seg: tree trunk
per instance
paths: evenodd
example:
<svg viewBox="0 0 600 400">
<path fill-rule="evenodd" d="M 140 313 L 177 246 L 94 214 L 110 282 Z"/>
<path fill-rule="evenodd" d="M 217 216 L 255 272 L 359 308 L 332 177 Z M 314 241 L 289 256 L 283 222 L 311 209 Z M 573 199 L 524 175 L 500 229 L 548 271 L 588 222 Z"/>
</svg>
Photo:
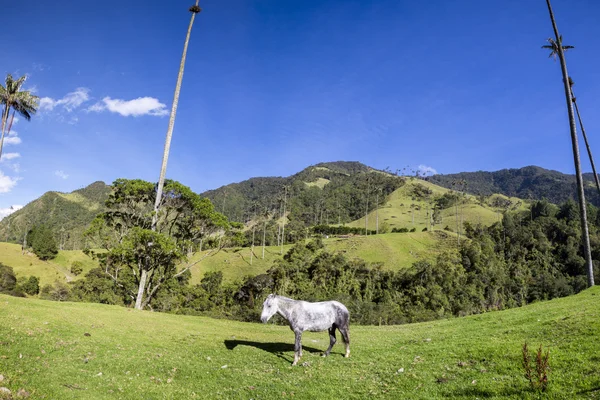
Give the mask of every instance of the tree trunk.
<svg viewBox="0 0 600 400">
<path fill-rule="evenodd" d="M 587 137 L 581 117 L 579 111 L 577 102 L 575 101 L 575 97 L 572 91 L 571 92 L 575 109 L 579 122 L 586 147 L 590 162 L 593 172 L 594 178 L 598 192 L 600 193 L 600 183 L 591 151 Z"/>
<path fill-rule="evenodd" d="M 379 193 L 377 193 L 376 196 L 376 234 L 379 234 L 378 225 L 379 220 L 378 217 L 378 199 Z"/>
<path fill-rule="evenodd" d="M 147 272 L 144 268 L 141 272 L 139 285 L 135 305 L 135 309 L 141 310 L 143 305 L 143 300 L 144 294 L 147 278 Z"/>
<path fill-rule="evenodd" d="M 281 249 L 280 254 L 283 254 L 283 248 L 285 240 L 285 225 L 286 211 L 287 191 L 287 187 L 285 187 L 284 190 L 284 196 L 282 224 L 281 241 Z"/>
<path fill-rule="evenodd" d="M 592 261 L 589 235 L 587 219 L 587 214 L 584 190 L 580 161 L 578 142 L 576 131 L 576 123 L 574 113 L 568 72 L 561 39 L 559 34 L 550 2 L 550 0 L 546 0 L 556 40 L 558 56 L 560 61 L 562 73 L 568 113 L 573 154 L 576 173 L 581 222 L 582 238 L 584 250 L 584 257 L 586 261 L 588 282 L 589 287 L 594 286 L 593 264 Z"/>
<path fill-rule="evenodd" d="M 156 232 L 156 228 L 164 183 L 172 135 L 181 87 L 188 45 L 194 20 L 197 12 L 192 10 L 192 15 L 187 33 L 180 65 L 172 106 L 164 148 L 163 156 L 160 174 L 158 183 L 157 192 L 154 208 L 154 214 L 152 220 L 152 230 Z M 196 6 L 198 6 L 199 0 L 196 0 Z"/>
<path fill-rule="evenodd" d="M 8 105 L 5 105 L 5 108 L 2 114 L 2 124 L 1 128 L 0 147 L 0 158 L 1 160 L 3 145 L 5 134 L 5 130 L 6 124 L 8 117 L 9 111 L 10 109 Z"/>
<path fill-rule="evenodd" d="M 265 219 L 263 231 L 263 235 L 262 252 L 262 259 L 264 260 L 265 255 L 265 251 L 266 233 L 266 227 L 267 223 L 266 219 Z"/>
</svg>

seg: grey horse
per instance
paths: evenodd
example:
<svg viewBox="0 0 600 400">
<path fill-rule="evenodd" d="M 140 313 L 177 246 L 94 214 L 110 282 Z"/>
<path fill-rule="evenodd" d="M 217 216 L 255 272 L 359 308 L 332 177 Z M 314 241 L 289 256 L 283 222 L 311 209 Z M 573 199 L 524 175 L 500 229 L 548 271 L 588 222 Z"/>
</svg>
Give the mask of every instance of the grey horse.
<svg viewBox="0 0 600 400">
<path fill-rule="evenodd" d="M 310 331 L 317 332 L 328 330 L 330 338 L 330 345 L 323 355 L 325 357 L 329 355 L 332 348 L 336 342 L 335 330 L 338 329 L 342 335 L 346 348 L 345 357 L 350 357 L 349 318 L 349 313 L 346 307 L 342 304 L 336 301 L 327 301 L 314 303 L 292 299 L 274 294 L 270 294 L 264 302 L 261 316 L 261 320 L 264 324 L 276 313 L 287 320 L 291 329 L 295 334 L 295 357 L 292 365 L 296 365 L 302 354 L 301 336 L 304 331 Z"/>
</svg>

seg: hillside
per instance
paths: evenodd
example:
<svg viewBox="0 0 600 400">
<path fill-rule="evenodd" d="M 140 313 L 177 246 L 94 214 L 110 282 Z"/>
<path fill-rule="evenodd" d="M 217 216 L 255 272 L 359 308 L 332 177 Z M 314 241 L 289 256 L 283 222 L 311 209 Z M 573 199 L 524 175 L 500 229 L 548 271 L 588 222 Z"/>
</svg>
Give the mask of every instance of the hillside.
<svg viewBox="0 0 600 400">
<path fill-rule="evenodd" d="M 324 223 L 346 223 L 358 218 L 368 209 L 375 209 L 375 196 L 378 191 L 385 197 L 404 184 L 404 179 L 395 175 L 374 169 L 358 162 L 339 162 L 320 163 L 309 167 L 289 177 L 270 177 L 254 178 L 202 193 L 214 203 L 218 211 L 226 215 L 230 220 L 244 223 L 261 216 L 267 211 L 270 215 L 279 218 L 282 214 L 285 201 L 287 218 L 302 226 L 309 226 Z"/>
<path fill-rule="evenodd" d="M 596 366 L 600 356 L 600 289 L 595 287 L 577 295 L 509 310 L 425 323 L 384 327 L 351 325 L 351 358 L 342 358 L 343 344 L 337 344 L 329 358 L 319 357 L 329 342 L 326 333 L 305 333 L 303 337 L 304 354 L 298 367 L 290 367 L 293 356 L 293 336 L 288 327 L 147 312 L 97 304 L 65 303 L 0 296 L 0 369 L 3 379 L 0 385 L 16 394 L 21 388 L 36 399 L 78 399 L 114 398 L 127 399 L 154 398 L 218 399 L 243 398 L 355 399 L 378 398 L 440 399 L 444 398 L 553 399 L 597 398 L 600 373 Z M 532 391 L 523 375 L 521 348 L 526 341 L 532 350 L 541 345 L 550 352 L 549 390 L 544 396 Z"/>
<path fill-rule="evenodd" d="M 419 179 L 409 178 L 403 186 L 395 191 L 383 202 L 378 210 L 371 211 L 367 217 L 367 228 L 375 231 L 378 218 L 380 227 L 387 223 L 390 229 L 399 228 L 414 229 L 419 232 L 425 229 L 441 230 L 447 227 L 454 232 L 461 230 L 464 222 L 475 224 L 480 223 L 487 226 L 501 219 L 503 212 L 507 210 L 516 211 L 525 211 L 528 206 L 526 201 L 514 197 L 510 198 L 502 195 L 495 194 L 476 197 L 472 195 L 457 193 L 433 183 Z M 365 228 L 365 217 L 364 216 L 348 224 L 349 226 Z M 434 214 L 436 207 L 438 215 L 434 218 Z"/>
<path fill-rule="evenodd" d="M 0 241 L 21 243 L 25 233 L 35 225 L 45 224 L 49 226 L 54 233 L 57 242 L 64 249 L 78 249 L 83 247 L 83 241 L 82 234 L 96 215 L 104 210 L 104 203 L 110 191 L 110 186 L 98 181 L 84 188 L 69 193 L 47 192 L 39 198 L 29 203 L 21 209 L 6 217 L 0 221 Z"/>
<path fill-rule="evenodd" d="M 517 197 L 523 199 L 535 199 L 540 200 L 545 198 L 552 203 L 558 204 L 570 199 L 576 199 L 576 181 L 575 176 L 535 166 L 529 166 L 517 169 L 505 169 L 493 172 L 480 171 L 474 172 L 464 172 L 455 174 L 437 175 L 426 178 L 430 182 L 451 189 L 454 182 L 463 180 L 467 183 L 465 190 L 469 193 L 476 195 L 489 195 L 496 193 L 511 197 Z M 600 206 L 600 197 L 595 186 L 593 174 L 584 174 L 586 200 L 597 206 Z"/>
</svg>

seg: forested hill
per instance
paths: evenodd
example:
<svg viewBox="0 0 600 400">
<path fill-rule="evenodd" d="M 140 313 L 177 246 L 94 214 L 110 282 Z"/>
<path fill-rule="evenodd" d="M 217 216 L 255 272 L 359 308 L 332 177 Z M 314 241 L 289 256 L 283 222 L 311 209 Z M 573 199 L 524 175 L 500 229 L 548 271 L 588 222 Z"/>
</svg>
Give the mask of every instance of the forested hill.
<svg viewBox="0 0 600 400">
<path fill-rule="evenodd" d="M 505 169 L 493 172 L 481 171 L 442 175 L 436 175 L 426 178 L 430 182 L 448 188 L 458 188 L 462 191 L 463 187 L 459 182 L 465 181 L 464 191 L 476 195 L 489 195 L 497 193 L 512 197 L 517 197 L 525 199 L 546 199 L 552 203 L 558 204 L 570 199 L 576 199 L 576 181 L 575 176 L 535 166 L 528 166 L 517 169 Z M 600 206 L 600 198 L 594 183 L 593 174 L 584 174 L 586 200 L 597 206 Z"/>
<path fill-rule="evenodd" d="M 405 180 L 392 174 L 371 168 L 359 162 L 338 162 L 320 163 L 309 167 L 294 175 L 287 177 L 270 177 L 254 178 L 238 183 L 231 184 L 202 194 L 210 199 L 215 205 L 216 209 L 226 215 L 232 221 L 245 222 L 267 213 L 279 219 L 285 205 L 286 215 L 292 222 L 306 226 L 324 223 L 340 223 L 349 222 L 364 216 L 365 212 L 376 207 L 377 199 L 381 205 L 385 197 L 404 184 Z"/>
<path fill-rule="evenodd" d="M 69 193 L 47 192 L 39 198 L 29 203 L 23 208 L 4 218 L 0 223 L 0 241 L 20 242 L 23 238 L 23 233 L 35 226 L 43 224 L 48 225 L 56 237 L 57 242 L 64 249 L 77 249 L 82 247 L 82 233 L 97 214 L 103 211 L 105 202 L 110 192 L 110 187 L 103 182 L 97 181 L 84 188 Z"/>
</svg>

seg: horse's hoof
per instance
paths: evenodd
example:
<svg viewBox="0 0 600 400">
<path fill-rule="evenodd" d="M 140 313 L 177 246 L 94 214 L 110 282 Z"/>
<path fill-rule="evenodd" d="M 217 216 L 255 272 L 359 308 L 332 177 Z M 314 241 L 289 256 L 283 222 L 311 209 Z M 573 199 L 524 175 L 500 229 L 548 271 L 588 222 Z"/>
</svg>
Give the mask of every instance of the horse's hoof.
<svg viewBox="0 0 600 400">
<path fill-rule="evenodd" d="M 327 354 L 323 354 L 320 356 L 324 357 L 327 357 Z"/>
</svg>

